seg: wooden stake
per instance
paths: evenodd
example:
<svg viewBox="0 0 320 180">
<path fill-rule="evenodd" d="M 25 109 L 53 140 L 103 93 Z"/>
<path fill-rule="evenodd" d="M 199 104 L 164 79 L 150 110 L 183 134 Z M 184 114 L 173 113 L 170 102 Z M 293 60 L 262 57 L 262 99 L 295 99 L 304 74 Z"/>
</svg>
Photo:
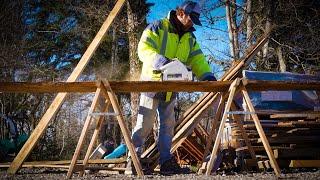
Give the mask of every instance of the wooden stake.
<svg viewBox="0 0 320 180">
<path fill-rule="evenodd" d="M 44 115 L 39 122 L 39 123 L 30 136 L 11 164 L 7 172 L 10 174 L 15 174 L 21 166 L 36 144 L 42 135 L 45 131 L 48 125 L 51 120 L 56 114 L 64 101 L 66 97 L 67 93 L 59 93 L 54 100 Z M 99 45 L 102 41 L 111 24 L 117 15 L 124 4 L 125 0 L 118 0 L 115 6 L 102 26 L 97 34 L 91 43 L 75 68 L 72 73 L 67 80 L 67 82 L 71 82 L 75 81 L 80 75 L 83 71 L 93 54 Z"/>
</svg>

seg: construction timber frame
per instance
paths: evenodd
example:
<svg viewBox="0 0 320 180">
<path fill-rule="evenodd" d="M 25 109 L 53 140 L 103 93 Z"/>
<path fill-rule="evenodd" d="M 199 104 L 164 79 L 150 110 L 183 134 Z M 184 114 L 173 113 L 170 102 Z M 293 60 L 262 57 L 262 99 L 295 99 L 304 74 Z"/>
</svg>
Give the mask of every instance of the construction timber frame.
<svg viewBox="0 0 320 180">
<path fill-rule="evenodd" d="M 199 116 L 215 101 L 220 97 L 222 105 L 229 95 L 220 126 L 211 155 L 210 160 L 206 168 L 206 175 L 210 174 L 217 150 L 222 127 L 229 111 L 234 109 L 232 99 L 236 89 L 242 92 L 249 107 L 251 103 L 247 95 L 247 90 L 266 90 L 270 89 L 277 90 L 300 89 L 320 89 L 320 85 L 315 83 L 305 84 L 287 83 L 283 86 L 283 82 L 271 82 L 251 81 L 244 83 L 246 81 L 237 79 L 242 70 L 258 52 L 268 39 L 268 33 L 259 39 L 256 44 L 251 47 L 244 57 L 236 61 L 230 70 L 226 72 L 219 82 L 109 82 L 105 80 L 97 82 L 75 82 L 81 74 L 101 42 L 113 21 L 125 3 L 125 0 L 118 0 L 107 18 L 66 82 L 52 83 L 0 83 L 0 92 L 33 92 L 37 93 L 46 92 L 59 92 L 20 151 L 13 161 L 10 165 L 8 171 L 9 174 L 15 174 L 20 168 L 47 128 L 49 123 L 57 113 L 69 92 L 96 92 L 91 106 L 88 112 L 93 112 L 96 108 L 98 99 L 101 97 L 106 100 L 104 105 L 100 107 L 100 111 L 104 112 L 110 104 L 113 108 L 130 152 L 133 157 L 133 162 L 137 170 L 138 176 L 143 176 L 140 163 L 137 159 L 126 125 L 124 124 L 118 102 L 114 95 L 114 92 L 146 92 L 169 91 L 198 91 L 207 92 L 194 104 L 184 113 L 182 118 L 177 122 L 171 150 L 172 153 L 177 150 L 198 125 L 200 120 Z M 70 168 L 66 177 L 71 178 L 73 173 L 79 170 L 81 176 L 88 163 L 102 163 L 99 161 L 88 160 L 88 155 L 92 151 L 93 143 L 96 138 L 102 119 L 100 117 L 97 121 L 97 125 L 88 148 L 84 161 L 78 161 L 80 149 L 82 148 L 83 140 L 87 133 L 87 129 L 91 121 L 91 117 L 88 115 L 76 149 L 72 160 L 63 164 L 71 164 L 62 166 Z M 271 162 L 276 174 L 279 175 L 279 168 L 276 162 L 265 137 L 259 121 L 254 113 L 254 109 L 249 109 L 253 118 Z M 159 154 L 156 150 L 156 145 L 152 144 L 142 155 L 142 158 L 147 157 L 158 158 Z M 213 135 L 212 130 L 209 134 L 210 139 L 207 144 L 203 158 L 207 155 L 211 146 Z M 217 115 L 213 121 L 217 121 L 222 114 L 223 106 L 219 106 Z M 255 153 L 250 151 L 253 158 Z M 244 132 L 242 136 L 247 136 Z M 240 127 L 242 123 L 238 123 Z M 251 146 L 247 143 L 247 147 Z M 76 164 L 80 162 L 82 165 Z"/>
</svg>

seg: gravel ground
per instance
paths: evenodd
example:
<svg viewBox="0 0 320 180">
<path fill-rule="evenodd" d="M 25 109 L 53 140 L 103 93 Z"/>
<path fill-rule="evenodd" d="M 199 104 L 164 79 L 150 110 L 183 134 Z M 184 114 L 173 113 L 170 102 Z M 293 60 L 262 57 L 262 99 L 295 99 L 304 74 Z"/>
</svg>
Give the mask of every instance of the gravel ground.
<svg viewBox="0 0 320 180">
<path fill-rule="evenodd" d="M 232 175 L 218 174 L 219 175 L 203 176 L 205 175 L 200 176 L 195 174 L 177 175 L 171 176 L 149 175 L 144 178 L 139 178 L 135 176 L 123 175 L 122 174 L 118 175 L 109 175 L 100 173 L 90 174 L 80 178 L 75 175 L 73 179 L 125 179 L 123 180 L 130 179 L 179 179 L 183 180 L 192 179 L 243 179 L 247 180 L 252 179 L 266 179 L 270 180 L 275 179 L 302 179 L 305 180 L 320 179 L 320 169 L 314 169 L 312 170 L 291 170 L 291 172 L 285 172 L 278 178 L 271 172 L 257 173 L 233 173 Z M 24 180 L 31 179 L 54 180 L 60 180 L 66 178 L 66 171 L 53 170 L 41 168 L 42 169 L 21 169 L 18 174 L 12 176 L 7 174 L 5 170 L 0 170 L 0 179 L 9 179 Z"/>
</svg>

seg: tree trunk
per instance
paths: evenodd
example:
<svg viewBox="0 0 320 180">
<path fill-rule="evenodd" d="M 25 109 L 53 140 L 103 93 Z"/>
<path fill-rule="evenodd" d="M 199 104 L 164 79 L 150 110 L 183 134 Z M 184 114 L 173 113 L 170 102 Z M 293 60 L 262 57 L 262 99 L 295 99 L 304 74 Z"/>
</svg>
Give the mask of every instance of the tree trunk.
<svg viewBox="0 0 320 180">
<path fill-rule="evenodd" d="M 279 64 L 279 68 L 280 72 L 286 72 L 286 63 L 283 57 L 282 53 L 281 46 L 278 46 L 276 49 L 277 57 L 278 55 Z"/>
<path fill-rule="evenodd" d="M 139 79 L 137 78 L 140 73 L 140 66 L 138 57 L 137 52 L 137 48 L 139 40 L 138 33 L 138 24 L 138 14 L 137 14 L 139 7 L 135 7 L 136 3 L 137 2 L 131 1 L 127 1 L 127 8 L 128 24 L 128 28 L 129 48 L 129 54 L 130 68 L 129 72 L 131 81 Z M 139 93 L 131 93 L 131 123 L 132 127 L 134 127 L 136 123 L 137 114 L 138 114 Z"/>
<path fill-rule="evenodd" d="M 265 1 L 266 13 L 266 20 L 265 33 L 269 33 L 271 30 L 272 22 L 271 17 L 272 5 L 273 1 L 271 0 L 267 0 Z M 262 57 L 263 62 L 266 62 L 267 58 L 268 51 L 269 45 L 268 47 L 269 43 L 269 39 L 265 44 L 262 51 L 263 51 L 263 59 Z"/>
<path fill-rule="evenodd" d="M 119 63 L 118 62 L 118 49 L 117 32 L 116 34 L 117 30 L 117 23 L 114 23 L 112 30 L 112 47 L 111 52 L 112 50 L 111 59 L 112 69 L 111 74 L 114 74 L 116 70 L 117 72 L 117 67 Z"/>
<path fill-rule="evenodd" d="M 247 19 L 246 23 L 247 29 L 247 34 L 246 41 L 247 47 L 250 47 L 252 43 L 251 39 L 252 37 L 251 38 L 252 34 L 252 2 L 251 0 L 247 0 L 246 8 L 247 14 Z"/>
<path fill-rule="evenodd" d="M 230 6 L 231 18 L 231 25 L 233 37 L 233 43 L 234 49 L 235 55 L 234 53 L 234 57 L 237 61 L 240 57 L 240 50 L 239 45 L 238 36 L 237 19 L 236 21 L 237 17 L 236 2 L 236 0 L 231 0 L 231 1 L 232 6 Z"/>
<path fill-rule="evenodd" d="M 236 8 L 232 7 L 235 5 L 235 0 L 230 0 L 232 1 L 227 0 L 226 3 L 226 16 L 228 28 L 229 39 L 230 43 L 229 43 L 231 58 L 232 56 L 232 60 L 239 59 L 239 46 L 237 30 L 236 19 Z M 230 4 L 231 2 L 231 6 Z"/>
<path fill-rule="evenodd" d="M 235 54 L 234 41 L 232 30 L 231 21 L 230 4 L 230 1 L 228 0 L 226 2 L 226 17 L 228 29 L 229 41 L 230 41 L 229 44 L 231 59 L 232 60 L 236 59 L 235 58 Z"/>
</svg>

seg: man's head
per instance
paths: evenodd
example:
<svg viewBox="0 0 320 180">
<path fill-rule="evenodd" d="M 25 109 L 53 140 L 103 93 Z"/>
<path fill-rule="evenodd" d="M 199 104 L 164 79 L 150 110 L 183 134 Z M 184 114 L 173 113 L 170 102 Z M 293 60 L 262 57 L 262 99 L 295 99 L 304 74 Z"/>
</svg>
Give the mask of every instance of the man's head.
<svg viewBox="0 0 320 180">
<path fill-rule="evenodd" d="M 191 1 L 186 1 L 181 4 L 181 5 L 177 7 L 177 17 L 182 24 L 184 25 L 184 29 L 186 30 L 192 27 L 194 23 L 195 24 L 200 26 L 202 25 L 199 19 L 200 13 L 200 7 L 198 3 Z"/>
</svg>

